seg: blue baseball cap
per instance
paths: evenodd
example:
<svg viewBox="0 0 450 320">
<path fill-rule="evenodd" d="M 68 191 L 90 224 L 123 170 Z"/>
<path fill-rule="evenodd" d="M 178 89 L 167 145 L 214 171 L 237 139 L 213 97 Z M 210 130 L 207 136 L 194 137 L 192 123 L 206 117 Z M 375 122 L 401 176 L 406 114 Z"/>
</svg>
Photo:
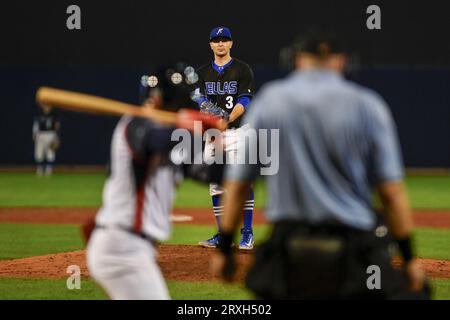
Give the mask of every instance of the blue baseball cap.
<svg viewBox="0 0 450 320">
<path fill-rule="evenodd" d="M 214 39 L 215 38 L 219 38 L 219 37 L 232 39 L 231 32 L 229 28 L 225 27 L 217 27 L 213 29 L 212 30 L 210 34 L 210 41 Z"/>
</svg>

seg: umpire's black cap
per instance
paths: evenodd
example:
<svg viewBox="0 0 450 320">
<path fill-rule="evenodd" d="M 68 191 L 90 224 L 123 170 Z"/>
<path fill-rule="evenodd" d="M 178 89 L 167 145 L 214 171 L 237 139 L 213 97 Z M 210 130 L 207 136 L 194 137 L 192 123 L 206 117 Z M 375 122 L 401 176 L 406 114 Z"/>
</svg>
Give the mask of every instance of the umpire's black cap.
<svg viewBox="0 0 450 320">
<path fill-rule="evenodd" d="M 291 44 L 285 47 L 280 50 L 280 64 L 284 69 L 291 70 L 294 68 L 294 64 L 295 56 L 302 53 L 306 53 L 314 55 L 320 58 L 325 58 L 332 54 L 348 54 L 349 50 L 348 46 L 343 37 L 341 32 L 317 27 L 318 28 L 312 28 L 298 35 Z"/>
<path fill-rule="evenodd" d="M 198 81 L 198 76 L 194 68 L 184 63 L 179 62 L 171 66 L 161 66 L 154 69 L 141 77 L 139 89 L 139 103 L 142 104 L 154 93 L 160 94 L 162 98 L 163 108 L 175 111 L 181 108 L 194 108 L 195 104 L 192 100 L 191 97 L 195 89 L 195 86 Z"/>
<path fill-rule="evenodd" d="M 338 31 L 325 30 L 319 29 L 311 29 L 297 37 L 292 44 L 293 53 L 307 53 L 315 55 L 319 57 L 325 57 L 331 54 L 338 54 L 347 53 L 348 51 L 344 42 L 343 38 L 339 35 Z"/>
</svg>

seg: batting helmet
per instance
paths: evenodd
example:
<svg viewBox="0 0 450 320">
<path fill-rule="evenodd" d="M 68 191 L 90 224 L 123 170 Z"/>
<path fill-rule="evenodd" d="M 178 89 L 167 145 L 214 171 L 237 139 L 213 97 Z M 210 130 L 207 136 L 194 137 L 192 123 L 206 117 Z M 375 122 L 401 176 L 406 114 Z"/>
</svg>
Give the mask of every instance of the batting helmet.
<svg viewBox="0 0 450 320">
<path fill-rule="evenodd" d="M 142 76 L 140 80 L 139 93 L 139 100 L 140 104 L 143 104 L 154 95 L 159 95 L 162 99 L 163 108 L 175 111 L 181 108 L 194 108 L 195 104 L 191 98 L 199 78 L 194 68 L 184 63 L 177 63 L 173 66 L 167 67 L 165 66 L 156 68 L 147 74 Z"/>
</svg>

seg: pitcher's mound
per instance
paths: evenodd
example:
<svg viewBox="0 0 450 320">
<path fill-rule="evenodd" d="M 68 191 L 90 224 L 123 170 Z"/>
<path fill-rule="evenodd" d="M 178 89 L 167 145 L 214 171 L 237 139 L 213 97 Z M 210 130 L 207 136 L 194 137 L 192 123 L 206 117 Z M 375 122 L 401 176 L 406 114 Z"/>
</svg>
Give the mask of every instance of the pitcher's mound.
<svg viewBox="0 0 450 320">
<path fill-rule="evenodd" d="M 0 261 L 0 277 L 41 278 L 63 279 L 69 277 L 68 267 L 75 265 L 80 267 L 82 277 L 90 277 L 86 265 L 85 250 L 54 254 L 12 260 Z M 207 249 L 191 245 L 160 245 L 158 248 L 159 253 L 158 262 L 166 279 L 190 281 L 211 281 L 220 279 L 211 276 L 209 268 L 210 260 L 211 255 L 214 253 L 214 249 Z M 236 275 L 236 281 L 242 281 L 243 280 L 254 256 L 250 253 L 238 253 L 237 258 L 238 269 Z"/>
</svg>

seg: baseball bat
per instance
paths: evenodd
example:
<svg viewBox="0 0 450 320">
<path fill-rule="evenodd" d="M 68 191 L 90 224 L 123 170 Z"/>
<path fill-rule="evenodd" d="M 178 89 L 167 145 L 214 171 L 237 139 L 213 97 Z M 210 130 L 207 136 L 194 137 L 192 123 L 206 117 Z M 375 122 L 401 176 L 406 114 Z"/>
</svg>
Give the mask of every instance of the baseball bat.
<svg viewBox="0 0 450 320">
<path fill-rule="evenodd" d="M 176 124 L 177 120 L 177 113 L 168 111 L 140 107 L 135 105 L 114 100 L 87 94 L 47 87 L 41 87 L 37 90 L 36 97 L 37 104 L 51 106 L 73 111 L 97 114 L 115 115 L 121 116 L 125 114 L 135 116 L 147 118 L 165 124 Z"/>
</svg>

